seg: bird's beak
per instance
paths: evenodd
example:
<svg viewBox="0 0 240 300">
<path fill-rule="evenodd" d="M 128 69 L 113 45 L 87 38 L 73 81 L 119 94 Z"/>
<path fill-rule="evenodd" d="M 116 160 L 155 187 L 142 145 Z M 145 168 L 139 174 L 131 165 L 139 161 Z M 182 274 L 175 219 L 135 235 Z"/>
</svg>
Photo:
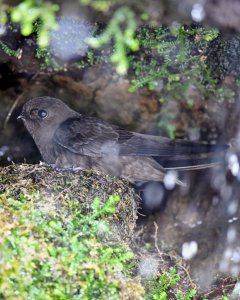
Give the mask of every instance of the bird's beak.
<svg viewBox="0 0 240 300">
<path fill-rule="evenodd" d="M 20 119 L 25 120 L 26 118 L 24 112 L 20 112 L 22 113 L 17 117 L 18 121 Z"/>
</svg>

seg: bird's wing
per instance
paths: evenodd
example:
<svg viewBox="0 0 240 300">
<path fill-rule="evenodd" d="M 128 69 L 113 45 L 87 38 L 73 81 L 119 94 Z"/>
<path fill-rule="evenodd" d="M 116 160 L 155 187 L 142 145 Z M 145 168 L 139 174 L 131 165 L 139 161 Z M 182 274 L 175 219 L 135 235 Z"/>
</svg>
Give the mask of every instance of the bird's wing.
<svg viewBox="0 0 240 300">
<path fill-rule="evenodd" d="M 72 152 L 78 154 L 85 155 L 93 157 L 100 157 L 105 156 L 109 154 L 119 154 L 119 143 L 123 140 L 125 141 L 134 135 L 130 132 L 124 131 L 123 130 L 121 134 L 116 131 L 115 127 L 105 122 L 95 118 L 91 117 L 83 116 L 73 118 L 69 118 L 59 126 L 54 135 L 54 139 L 58 144 Z"/>
<path fill-rule="evenodd" d="M 54 137 L 55 141 L 62 146 L 72 152 L 93 157 L 99 157 L 111 154 L 117 154 L 127 156 L 148 156 L 159 157 L 163 160 L 178 160 L 178 156 L 183 162 L 185 158 L 192 156 L 203 155 L 203 163 L 206 156 L 225 151 L 229 146 L 224 144 L 216 145 L 205 144 L 182 140 L 176 140 L 174 141 L 167 138 L 141 134 L 123 130 L 117 127 L 95 118 L 83 116 L 75 118 L 71 118 L 62 123 L 56 131 Z"/>
</svg>

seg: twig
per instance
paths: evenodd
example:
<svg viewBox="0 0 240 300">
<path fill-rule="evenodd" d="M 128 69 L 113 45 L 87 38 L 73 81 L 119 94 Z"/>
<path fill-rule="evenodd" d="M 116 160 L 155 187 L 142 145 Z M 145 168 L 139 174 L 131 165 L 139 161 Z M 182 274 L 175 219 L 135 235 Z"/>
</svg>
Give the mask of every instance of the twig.
<svg viewBox="0 0 240 300">
<path fill-rule="evenodd" d="M 156 222 L 154 220 L 153 224 L 154 222 L 155 230 L 154 239 L 155 243 L 155 247 L 157 251 L 162 262 L 164 262 L 163 255 L 162 257 L 162 252 L 160 250 L 158 246 L 158 226 Z M 163 266 L 163 270 L 166 271 L 166 268 L 164 263 Z"/>
<path fill-rule="evenodd" d="M 213 297 L 217 295 L 224 294 L 228 293 L 227 292 L 226 290 L 233 290 L 235 286 L 237 281 L 236 280 L 232 280 L 232 278 L 230 278 L 229 277 L 221 283 L 220 284 L 220 285 L 214 288 L 209 291 L 206 292 L 199 295 L 198 295 L 197 299 L 209 298 Z M 228 279 L 230 279 L 230 282 L 226 282 L 227 284 L 225 285 L 224 281 L 228 281 Z"/>
<path fill-rule="evenodd" d="M 197 286 L 192 279 L 188 270 L 188 269 L 181 264 L 178 265 L 179 267 L 180 268 L 185 272 L 192 287 L 196 290 L 197 290 Z"/>
<path fill-rule="evenodd" d="M 169 254 L 169 256 L 171 259 L 176 261 L 177 262 L 177 266 L 184 271 L 184 272 L 187 276 L 190 283 L 193 289 L 194 288 L 196 291 L 198 288 L 197 286 L 192 279 L 188 270 L 183 264 L 183 260 L 181 258 L 180 262 L 179 262 L 177 257 L 173 254 Z"/>
<path fill-rule="evenodd" d="M 163 254 L 160 250 L 158 246 L 158 240 L 157 236 L 158 230 L 158 226 L 156 222 L 154 220 L 155 232 L 154 237 L 155 243 L 155 247 L 159 255 L 161 260 L 164 262 Z M 178 267 L 182 269 L 185 273 L 187 276 L 192 287 L 196 289 L 197 288 L 195 283 L 193 281 L 190 275 L 188 270 L 181 264 L 178 264 Z M 174 256 L 170 255 L 169 254 L 170 258 L 174 257 L 174 259 L 177 263 L 177 258 Z M 165 272 L 166 270 L 166 268 L 164 264 L 163 268 Z"/>
</svg>

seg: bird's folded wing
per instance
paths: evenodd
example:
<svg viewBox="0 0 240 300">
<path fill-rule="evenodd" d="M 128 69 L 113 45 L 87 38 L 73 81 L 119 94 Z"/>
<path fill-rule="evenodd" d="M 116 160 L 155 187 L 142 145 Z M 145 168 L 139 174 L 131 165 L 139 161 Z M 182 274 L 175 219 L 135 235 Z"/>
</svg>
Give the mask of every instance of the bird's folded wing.
<svg viewBox="0 0 240 300">
<path fill-rule="evenodd" d="M 104 122 L 94 118 L 90 117 L 84 117 L 80 116 L 76 118 L 69 118 L 59 126 L 55 133 L 53 138 L 58 144 L 72 152 L 77 154 L 89 156 L 94 157 L 102 157 L 109 148 L 113 149 L 117 143 L 119 134 L 114 130 L 112 126 Z"/>
<path fill-rule="evenodd" d="M 224 144 L 216 145 L 205 144 L 182 140 L 171 140 L 167 138 L 141 134 L 131 132 L 120 129 L 103 121 L 90 117 L 81 116 L 76 118 L 71 118 L 62 123 L 56 131 L 54 136 L 54 140 L 63 147 L 74 153 L 95 157 L 101 157 L 110 154 L 117 154 L 127 156 L 147 156 L 160 157 L 167 160 L 176 160 L 182 157 L 182 161 L 189 156 L 214 154 L 227 150 L 228 146 Z"/>
</svg>

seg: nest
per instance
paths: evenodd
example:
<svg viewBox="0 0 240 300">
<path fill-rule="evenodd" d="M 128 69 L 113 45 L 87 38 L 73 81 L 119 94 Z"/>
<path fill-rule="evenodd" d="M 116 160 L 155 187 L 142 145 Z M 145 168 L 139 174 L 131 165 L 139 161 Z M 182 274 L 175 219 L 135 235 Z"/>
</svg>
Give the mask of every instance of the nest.
<svg viewBox="0 0 240 300">
<path fill-rule="evenodd" d="M 90 212 L 93 199 L 97 196 L 104 204 L 111 195 L 117 195 L 121 198 L 117 205 L 116 210 L 110 221 L 111 225 L 111 229 L 116 240 L 128 240 L 132 239 L 137 218 L 138 196 L 128 182 L 94 171 L 82 171 L 78 173 L 66 172 L 61 172 L 54 170 L 47 166 L 41 165 L 34 165 L 20 164 L 18 165 L 12 165 L 5 167 L 0 170 L 0 193 L 6 193 L 13 197 L 22 194 L 29 197 L 34 203 L 35 207 L 40 207 L 45 210 L 54 212 L 67 214 L 64 210 L 66 201 L 71 201 L 75 205 L 79 205 L 82 212 L 86 213 Z M 31 196 L 37 193 L 38 197 Z"/>
</svg>

